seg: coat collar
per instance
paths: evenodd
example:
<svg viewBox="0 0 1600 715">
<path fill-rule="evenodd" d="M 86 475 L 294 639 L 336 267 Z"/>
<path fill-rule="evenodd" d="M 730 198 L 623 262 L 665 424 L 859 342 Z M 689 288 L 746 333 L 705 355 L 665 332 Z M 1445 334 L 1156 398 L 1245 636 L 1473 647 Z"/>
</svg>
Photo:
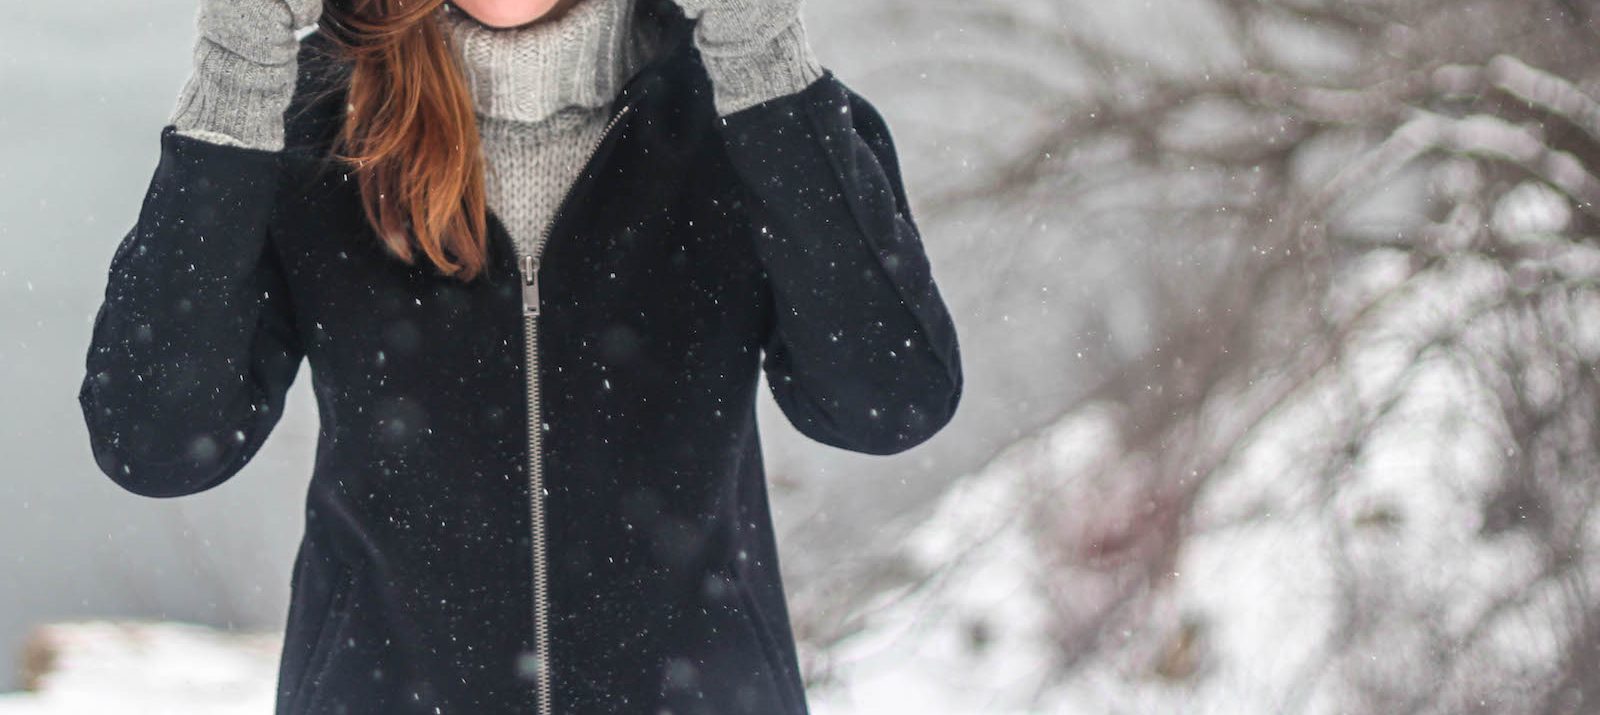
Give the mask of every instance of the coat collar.
<svg viewBox="0 0 1600 715">
<path fill-rule="evenodd" d="M 337 45 L 326 27 L 320 26 L 302 41 L 298 57 L 298 77 L 294 96 L 285 114 L 286 152 L 329 159 L 332 145 L 341 126 L 346 104 L 345 93 L 349 77 L 349 63 L 337 55 Z M 687 18 L 674 0 L 636 0 L 634 22 L 643 28 L 655 28 L 655 50 L 644 64 L 623 84 L 611 109 L 614 114 L 623 105 L 637 103 L 663 91 L 674 73 L 683 71 L 683 63 L 691 61 L 694 50 L 692 39 L 694 20 Z M 328 0 L 332 2 L 347 2 L 351 0 Z"/>
<path fill-rule="evenodd" d="M 538 123 L 567 108 L 597 109 L 613 101 L 620 86 L 639 69 L 648 48 L 635 31 L 635 0 L 583 0 L 559 18 L 515 28 L 489 27 L 448 1 L 435 13 L 440 28 L 451 38 L 478 116 L 520 123 Z"/>
</svg>

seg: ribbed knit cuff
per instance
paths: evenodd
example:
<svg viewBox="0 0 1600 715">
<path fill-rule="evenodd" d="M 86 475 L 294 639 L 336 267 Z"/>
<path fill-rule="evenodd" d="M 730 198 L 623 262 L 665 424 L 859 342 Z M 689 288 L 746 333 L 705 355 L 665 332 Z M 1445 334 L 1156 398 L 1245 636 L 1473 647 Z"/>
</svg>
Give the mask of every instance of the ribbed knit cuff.
<svg viewBox="0 0 1600 715">
<path fill-rule="evenodd" d="M 231 135 L 219 132 L 197 129 L 188 129 L 186 130 L 175 130 L 176 134 L 223 146 L 248 147 L 243 141 Z"/>
<path fill-rule="evenodd" d="M 823 75 L 823 69 L 810 46 L 801 17 L 797 16 L 770 40 L 751 46 L 725 48 L 700 41 L 698 47 L 713 85 L 714 102 L 719 115 L 725 116 L 778 97 L 798 92 Z"/>
<path fill-rule="evenodd" d="M 202 36 L 195 46 L 193 71 L 183 87 L 170 119 L 180 133 L 216 143 L 226 143 L 221 137 L 231 137 L 238 146 L 275 151 L 284 147 L 283 115 L 292 99 L 297 71 L 297 62 L 267 65 L 245 58 Z"/>
</svg>

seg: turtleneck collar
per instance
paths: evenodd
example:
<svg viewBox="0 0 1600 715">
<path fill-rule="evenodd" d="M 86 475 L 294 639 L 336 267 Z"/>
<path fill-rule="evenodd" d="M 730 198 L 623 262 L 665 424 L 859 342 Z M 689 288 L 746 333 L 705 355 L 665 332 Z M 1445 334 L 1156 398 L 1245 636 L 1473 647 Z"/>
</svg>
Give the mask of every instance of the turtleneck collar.
<svg viewBox="0 0 1600 715">
<path fill-rule="evenodd" d="M 557 19 L 504 29 L 486 26 L 448 2 L 441 6 L 439 17 L 456 50 L 471 90 L 476 111 L 481 115 L 511 121 L 538 122 L 568 107 L 598 108 L 608 105 L 644 62 L 645 49 L 635 34 L 635 0 L 582 0 Z"/>
</svg>

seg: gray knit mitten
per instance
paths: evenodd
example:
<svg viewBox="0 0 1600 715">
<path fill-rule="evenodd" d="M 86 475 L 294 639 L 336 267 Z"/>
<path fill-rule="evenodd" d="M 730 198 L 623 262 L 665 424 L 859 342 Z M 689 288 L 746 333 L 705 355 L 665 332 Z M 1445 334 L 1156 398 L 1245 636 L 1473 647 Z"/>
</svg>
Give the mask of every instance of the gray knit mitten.
<svg viewBox="0 0 1600 715">
<path fill-rule="evenodd" d="M 807 39 L 800 12 L 801 0 L 674 0 L 690 19 L 698 19 L 693 37 L 712 80 L 717 111 L 724 116 L 770 99 L 800 91 L 821 76 L 823 71 Z"/>
<path fill-rule="evenodd" d="M 284 146 L 283 114 L 292 98 L 297 74 L 298 41 L 294 31 L 315 23 L 321 14 L 323 0 L 200 0 L 192 71 L 181 92 L 169 120 L 181 134 L 221 144 L 276 151 Z"/>
</svg>

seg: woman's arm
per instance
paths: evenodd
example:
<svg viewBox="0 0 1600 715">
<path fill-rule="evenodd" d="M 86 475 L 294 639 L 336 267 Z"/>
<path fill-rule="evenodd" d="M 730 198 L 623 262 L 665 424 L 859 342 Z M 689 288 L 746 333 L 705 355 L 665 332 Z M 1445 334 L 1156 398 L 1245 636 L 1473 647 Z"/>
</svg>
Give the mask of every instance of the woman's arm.
<svg viewBox="0 0 1600 715">
<path fill-rule="evenodd" d="M 257 451 L 279 419 L 286 394 L 303 357 L 279 267 L 268 245 L 266 231 L 279 175 L 277 153 L 210 143 L 178 134 L 169 125 L 161 134 L 161 156 L 134 227 L 126 234 L 112 258 L 103 301 L 95 316 L 79 400 L 99 468 L 126 490 L 150 497 L 174 497 L 206 490 L 234 475 Z"/>
<path fill-rule="evenodd" d="M 754 242 L 771 288 L 774 306 L 762 364 L 777 403 L 801 433 L 826 444 L 862 453 L 894 454 L 926 441 L 952 419 L 964 387 L 956 330 L 937 287 L 905 194 L 891 133 L 876 108 L 815 63 L 792 0 L 752 4 L 736 0 L 680 0 L 700 4 L 704 15 L 695 35 L 713 85 L 724 144 L 751 204 Z"/>
<path fill-rule="evenodd" d="M 303 357 L 281 271 L 266 237 L 280 174 L 283 110 L 293 90 L 292 75 L 284 92 L 282 52 L 295 42 L 291 26 L 302 18 L 281 0 L 203 0 L 195 69 L 170 122 L 160 133 L 160 156 L 135 224 L 123 238 L 112 257 L 103 301 L 97 312 L 78 396 L 98 467 L 126 490 L 151 497 L 173 497 L 206 490 L 230 478 L 254 456 L 280 418 L 286 393 Z"/>
<path fill-rule="evenodd" d="M 892 139 L 885 123 L 873 106 L 828 73 L 800 93 L 780 97 L 724 117 L 722 131 L 731 160 L 753 200 L 755 245 L 771 287 L 774 308 L 763 367 L 777 402 L 797 429 L 823 443 L 864 453 L 893 455 L 928 440 L 952 418 L 962 394 L 963 377 L 956 330 L 940 293 L 904 191 Z"/>
</svg>

